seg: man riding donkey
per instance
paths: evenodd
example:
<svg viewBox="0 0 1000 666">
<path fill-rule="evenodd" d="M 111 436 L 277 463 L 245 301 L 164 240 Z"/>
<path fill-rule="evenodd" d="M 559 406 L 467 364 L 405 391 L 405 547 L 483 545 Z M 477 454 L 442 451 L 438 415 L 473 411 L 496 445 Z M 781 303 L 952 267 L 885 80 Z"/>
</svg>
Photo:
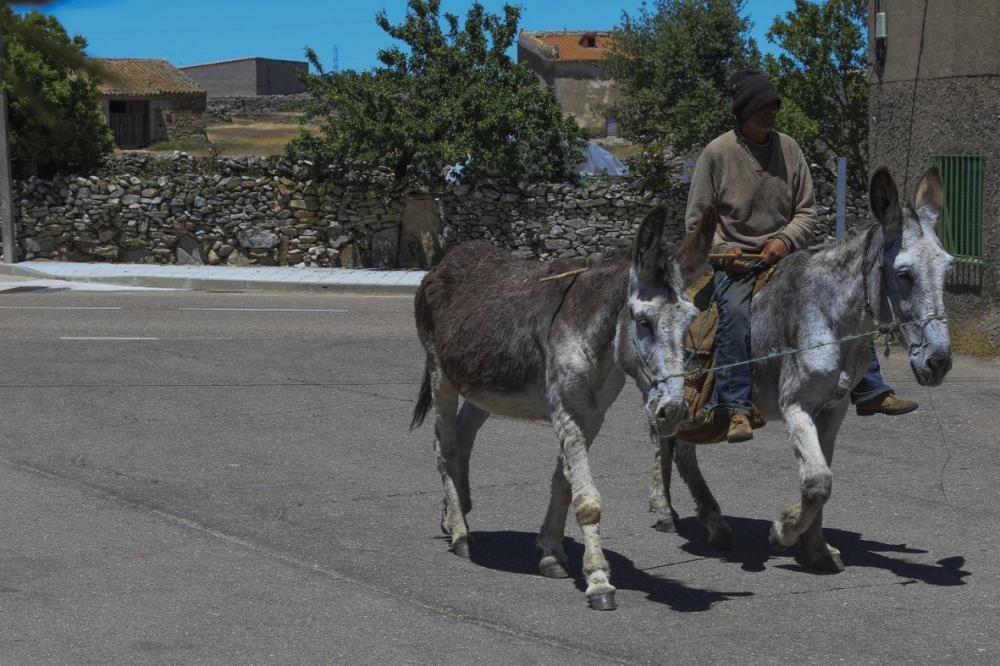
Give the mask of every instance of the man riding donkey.
<svg viewBox="0 0 1000 666">
<path fill-rule="evenodd" d="M 768 79 L 757 71 L 742 71 L 731 79 L 735 128 L 711 141 L 697 160 L 689 193 L 686 215 L 687 228 L 695 228 L 705 208 L 714 204 L 721 218 L 715 233 L 713 252 L 725 257 L 714 262 L 714 287 L 719 316 L 715 350 L 716 374 L 713 393 L 705 409 L 726 409 L 730 414 L 727 442 L 751 440 L 751 369 L 748 364 L 750 347 L 750 303 L 757 274 L 794 251 L 805 249 L 818 221 L 809 166 L 796 140 L 773 129 L 782 99 Z M 850 394 L 859 415 L 901 415 L 917 409 L 917 403 L 896 397 L 892 388 L 882 378 L 873 344 L 872 361 L 862 380 Z M 760 254 L 759 260 L 744 254 Z"/>
</svg>

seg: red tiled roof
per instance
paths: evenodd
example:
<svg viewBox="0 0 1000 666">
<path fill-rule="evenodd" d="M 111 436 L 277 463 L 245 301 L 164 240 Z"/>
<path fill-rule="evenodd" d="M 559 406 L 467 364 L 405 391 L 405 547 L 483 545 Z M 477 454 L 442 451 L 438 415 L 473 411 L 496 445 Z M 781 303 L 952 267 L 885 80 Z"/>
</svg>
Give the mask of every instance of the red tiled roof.
<svg viewBox="0 0 1000 666">
<path fill-rule="evenodd" d="M 610 33 L 594 31 L 566 31 L 562 32 L 525 32 L 524 36 L 542 46 L 544 51 L 548 53 L 553 60 L 566 61 L 596 61 L 603 60 L 610 51 L 612 42 Z"/>
<path fill-rule="evenodd" d="M 116 58 L 92 58 L 106 75 L 98 85 L 100 93 L 107 96 L 119 96 L 181 94 L 192 94 L 205 93 L 204 89 L 168 62 L 160 59 Z"/>
</svg>

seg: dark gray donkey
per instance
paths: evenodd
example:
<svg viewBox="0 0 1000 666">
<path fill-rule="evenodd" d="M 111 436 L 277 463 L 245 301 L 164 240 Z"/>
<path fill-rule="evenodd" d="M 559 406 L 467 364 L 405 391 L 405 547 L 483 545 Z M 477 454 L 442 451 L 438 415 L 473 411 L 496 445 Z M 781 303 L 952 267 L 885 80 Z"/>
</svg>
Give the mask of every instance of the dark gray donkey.
<svg viewBox="0 0 1000 666">
<path fill-rule="evenodd" d="M 784 420 L 798 462 L 801 499 L 772 524 L 769 544 L 777 551 L 799 544 L 804 564 L 817 570 L 838 571 L 844 567 L 838 551 L 826 543 L 822 531 L 822 511 L 832 491 L 831 464 L 836 436 L 848 408 L 848 396 L 870 362 L 869 345 L 874 328 L 897 330 L 908 349 L 911 368 L 920 386 L 940 386 L 951 367 L 951 352 L 943 299 L 945 278 L 955 261 L 943 248 L 934 230 L 945 204 L 941 176 L 935 167 L 926 172 L 917 186 L 915 208 L 900 203 L 898 189 L 888 171 L 882 167 L 872 176 L 869 205 L 877 219 L 844 243 L 833 245 L 817 253 L 798 252 L 779 263 L 772 278 L 752 302 L 751 358 L 772 357 L 752 365 L 754 402 L 768 418 Z M 662 436 L 653 475 L 649 510 L 658 513 L 657 529 L 673 531 L 676 518 L 669 496 L 671 457 L 695 498 L 698 516 L 708 529 L 710 542 L 721 548 L 732 548 L 732 534 L 699 470 L 694 445 Z M 771 350 L 802 350 L 773 356 Z"/>
<path fill-rule="evenodd" d="M 717 220 L 715 209 L 707 210 L 697 230 L 689 235 L 674 254 L 662 237 L 668 211 L 662 206 L 650 213 L 639 227 L 631 257 L 605 260 L 579 272 L 580 262 L 558 261 L 545 265 L 515 259 L 492 245 L 472 241 L 455 247 L 422 281 L 414 300 L 418 336 L 427 353 L 425 373 L 411 427 L 419 426 L 433 403 L 435 410 L 435 449 L 444 487 L 444 507 L 441 526 L 457 556 L 469 557 L 469 531 L 465 516 L 470 512 L 469 461 L 475 435 L 490 414 L 552 422 L 561 446 L 552 482 L 550 503 L 538 540 L 542 553 L 540 573 L 553 578 L 568 577 L 562 544 L 568 508 L 572 504 L 585 544 L 583 568 L 587 583 L 586 595 L 592 608 L 610 610 L 616 606 L 598 530 L 603 505 L 590 473 L 588 452 L 607 411 L 631 375 L 645 397 L 648 416 L 672 434 L 685 413 L 681 375 L 684 362 L 683 338 L 696 309 L 684 296 L 684 287 L 704 266 Z M 459 411 L 459 396 L 466 398 Z"/>
</svg>

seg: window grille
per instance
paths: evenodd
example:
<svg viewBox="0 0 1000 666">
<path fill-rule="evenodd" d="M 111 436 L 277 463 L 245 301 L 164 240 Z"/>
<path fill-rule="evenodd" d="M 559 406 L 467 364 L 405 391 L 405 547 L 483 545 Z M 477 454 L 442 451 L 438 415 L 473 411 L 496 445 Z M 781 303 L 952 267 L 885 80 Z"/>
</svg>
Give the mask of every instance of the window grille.
<svg viewBox="0 0 1000 666">
<path fill-rule="evenodd" d="M 930 156 L 930 165 L 938 167 L 941 171 L 945 193 L 945 207 L 938 231 L 945 248 L 961 263 L 979 265 L 983 264 L 982 241 L 983 156 L 970 154 L 952 155 L 941 154 Z"/>
</svg>

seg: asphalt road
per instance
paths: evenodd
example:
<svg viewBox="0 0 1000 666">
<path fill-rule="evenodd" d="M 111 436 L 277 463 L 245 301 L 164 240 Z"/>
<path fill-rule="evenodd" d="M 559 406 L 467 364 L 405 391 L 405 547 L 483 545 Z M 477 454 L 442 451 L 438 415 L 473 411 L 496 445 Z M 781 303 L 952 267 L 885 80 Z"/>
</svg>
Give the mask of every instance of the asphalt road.
<svg viewBox="0 0 1000 666">
<path fill-rule="evenodd" d="M 594 446 L 592 464 L 606 505 L 602 528 L 620 609 L 612 613 L 589 611 L 583 593 L 577 528 L 568 531 L 573 580 L 554 581 L 537 577 L 534 535 L 544 515 L 557 443 L 548 427 L 494 418 L 483 427 L 473 459 L 473 561 L 453 557 L 439 532 L 440 484 L 431 449 L 431 428 L 407 431 L 422 367 L 409 297 L 131 292 L 0 293 L 0 663 L 212 663 L 475 664 L 1000 662 L 1000 591 L 997 435 L 1000 431 L 1000 363 L 959 357 L 947 384 L 932 392 L 917 386 L 897 353 L 884 366 L 901 394 L 921 401 L 920 411 L 897 419 L 849 417 L 836 453 L 834 495 L 824 517 L 829 541 L 841 549 L 847 571 L 826 577 L 802 570 L 792 556 L 770 557 L 765 548 L 769 522 L 797 496 L 795 462 L 781 425 L 767 428 L 750 443 L 700 448 L 703 469 L 736 533 L 736 551 L 721 554 L 708 547 L 683 487 L 674 491 L 683 517 L 681 534 L 658 534 L 645 507 L 652 448 L 644 435 L 638 395 L 627 387 Z"/>
</svg>

